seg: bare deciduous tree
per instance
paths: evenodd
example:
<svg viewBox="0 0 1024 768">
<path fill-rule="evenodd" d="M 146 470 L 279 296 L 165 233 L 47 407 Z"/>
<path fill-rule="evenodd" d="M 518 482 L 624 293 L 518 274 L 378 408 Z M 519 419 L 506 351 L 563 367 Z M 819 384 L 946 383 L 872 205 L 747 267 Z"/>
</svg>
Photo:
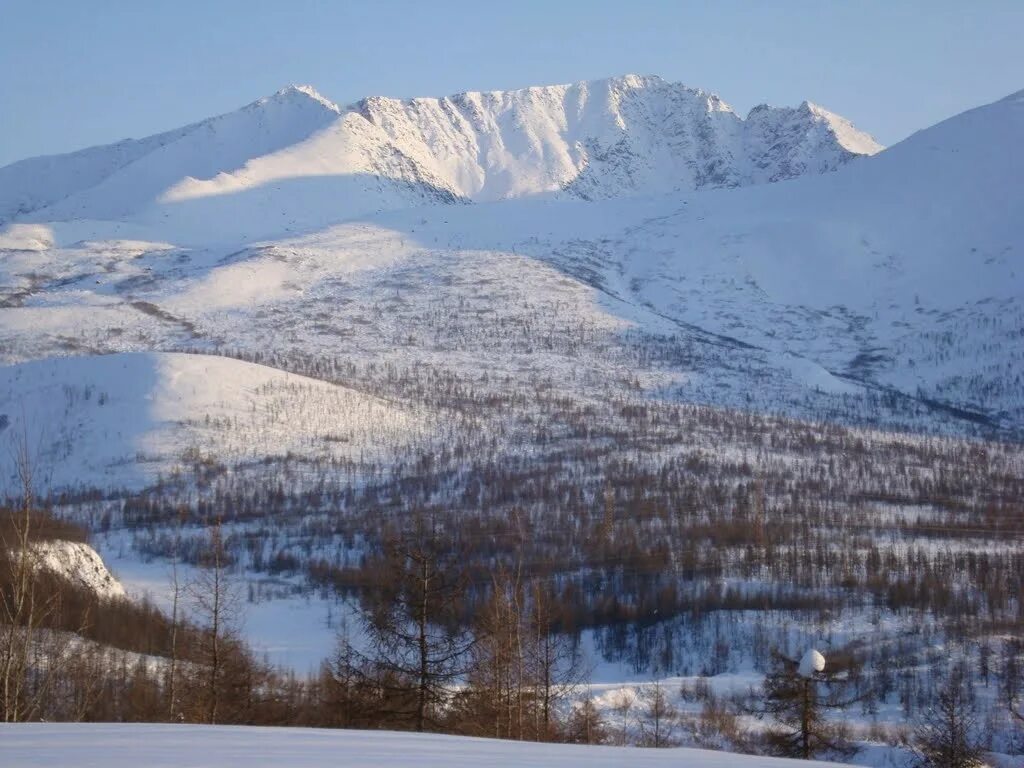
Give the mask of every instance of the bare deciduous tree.
<svg viewBox="0 0 1024 768">
<path fill-rule="evenodd" d="M 678 722 L 679 713 L 677 708 L 672 702 L 668 691 L 661 681 L 657 680 L 641 689 L 639 696 L 640 711 L 639 716 L 641 746 L 660 748 L 676 745 L 674 736 Z"/>
<path fill-rule="evenodd" d="M 981 749 L 977 741 L 978 722 L 973 698 L 969 693 L 962 669 L 956 668 L 935 695 L 934 703 L 925 710 L 916 726 L 914 734 L 914 745 L 919 757 L 918 764 L 922 768 L 976 768 L 983 765 Z"/>
<path fill-rule="evenodd" d="M 240 615 L 241 605 L 239 597 L 229 578 L 228 570 L 230 559 L 225 544 L 221 521 L 217 519 L 209 529 L 209 539 L 200 569 L 189 589 L 193 604 L 193 614 L 203 629 L 203 662 L 205 682 L 201 698 L 202 719 L 209 724 L 216 724 L 220 715 L 220 708 L 224 692 L 226 661 L 234 640 Z"/>
<path fill-rule="evenodd" d="M 635 689 L 627 688 L 619 691 L 613 700 L 611 706 L 616 718 L 617 731 L 616 736 L 616 745 L 625 746 L 629 740 L 630 727 L 632 720 L 631 716 L 637 697 Z"/>
<path fill-rule="evenodd" d="M 0 715 L 5 723 L 32 719 L 41 713 L 51 690 L 71 657 L 69 636 L 46 629 L 46 624 L 59 608 L 61 596 L 57 579 L 45 591 L 38 588 L 44 569 L 37 547 L 35 525 L 38 514 L 36 507 L 34 465 L 26 437 L 24 433 L 13 448 L 20 489 L 18 504 L 5 512 L 0 524 L 0 570 L 0 600 L 2 607 L 0 625 Z"/>
<path fill-rule="evenodd" d="M 167 674 L 167 684 L 168 718 L 172 721 L 182 719 L 183 715 L 180 709 L 178 684 L 179 662 L 178 636 L 181 622 L 180 609 L 180 601 L 184 586 L 180 576 L 180 564 L 181 530 L 186 513 L 183 508 L 179 513 L 174 537 L 173 550 L 171 554 L 171 573 L 172 607 L 170 621 L 170 655 Z"/>
<path fill-rule="evenodd" d="M 460 565 L 449 548 L 443 546 L 432 520 L 417 518 L 412 531 L 391 537 L 385 546 L 376 598 L 365 616 L 364 630 L 369 642 L 368 654 L 388 690 L 392 718 L 409 721 L 415 730 L 422 731 L 437 724 L 436 712 L 449 698 L 452 683 L 466 671 L 474 638 L 460 627 L 456 614 L 463 587 Z"/>
</svg>

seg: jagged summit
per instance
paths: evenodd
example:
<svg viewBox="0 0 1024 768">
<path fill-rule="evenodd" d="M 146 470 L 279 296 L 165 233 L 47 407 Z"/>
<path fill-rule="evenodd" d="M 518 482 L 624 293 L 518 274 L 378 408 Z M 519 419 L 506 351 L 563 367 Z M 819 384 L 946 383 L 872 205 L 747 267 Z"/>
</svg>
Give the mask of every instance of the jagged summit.
<svg viewBox="0 0 1024 768">
<path fill-rule="evenodd" d="M 499 90 L 461 92 L 458 96 L 487 94 L 497 96 L 513 96 L 522 94 L 574 89 L 590 92 L 607 91 L 611 93 L 621 93 L 627 91 L 654 90 L 667 88 L 692 93 L 696 98 L 706 99 L 708 103 L 718 108 L 731 111 L 731 107 L 715 93 L 698 87 L 692 87 L 681 83 L 668 81 L 656 74 L 637 74 L 629 73 L 617 76 L 549 85 L 531 86 L 503 91 Z"/>
<path fill-rule="evenodd" d="M 720 186 L 743 186 L 833 170 L 859 155 L 876 153 L 881 147 L 846 121 L 821 108 L 760 108 L 752 122 L 743 120 L 716 94 L 649 75 L 627 75 L 605 79 L 504 91 L 463 92 L 449 97 L 401 99 L 368 97 L 350 108 L 394 139 L 411 156 L 419 157 L 457 193 L 473 200 L 493 200 L 536 195 L 565 196 L 594 199 Z"/>
<path fill-rule="evenodd" d="M 885 148 L 870 135 L 858 129 L 850 120 L 819 105 L 809 101 L 803 101 L 799 108 L 807 112 L 817 121 L 823 122 L 835 137 L 842 147 L 853 153 L 863 155 L 873 155 Z"/>
<path fill-rule="evenodd" d="M 341 113 L 341 109 L 338 105 L 321 94 L 311 85 L 305 84 L 290 84 L 269 97 L 264 97 L 254 102 L 252 106 L 262 106 L 272 102 L 285 103 L 301 103 L 308 99 L 337 114 Z"/>
<path fill-rule="evenodd" d="M 778 107 L 762 104 L 752 107 L 745 120 L 749 123 L 764 120 L 766 116 L 777 124 L 787 121 L 798 121 L 800 129 L 820 132 L 822 141 L 833 142 L 841 148 L 855 155 L 873 155 L 885 148 L 869 134 L 860 130 L 848 119 L 816 103 L 805 100 L 797 108 Z"/>
</svg>

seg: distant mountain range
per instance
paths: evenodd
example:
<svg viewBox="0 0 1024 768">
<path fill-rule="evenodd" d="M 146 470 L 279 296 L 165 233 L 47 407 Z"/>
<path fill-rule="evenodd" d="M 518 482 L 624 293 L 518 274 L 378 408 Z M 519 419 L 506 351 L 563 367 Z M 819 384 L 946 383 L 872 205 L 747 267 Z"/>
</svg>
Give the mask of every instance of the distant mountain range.
<svg viewBox="0 0 1024 768">
<path fill-rule="evenodd" d="M 164 218 L 196 198 L 250 192 L 265 200 L 272 187 L 287 197 L 295 190 L 287 183 L 299 177 L 319 179 L 322 191 L 338 199 L 338 213 L 351 215 L 424 203 L 535 197 L 605 198 L 707 188 L 744 186 L 834 170 L 859 156 L 877 153 L 882 147 L 847 120 L 807 101 L 796 108 L 755 107 L 744 120 L 714 94 L 649 76 L 629 75 L 610 79 L 508 91 L 468 92 L 444 98 L 393 99 L 374 96 L 342 109 L 307 86 L 291 86 L 236 111 L 165 133 L 63 155 L 25 160 L 0 169 L 0 220 L 29 216 L 38 220 Z"/>
</svg>

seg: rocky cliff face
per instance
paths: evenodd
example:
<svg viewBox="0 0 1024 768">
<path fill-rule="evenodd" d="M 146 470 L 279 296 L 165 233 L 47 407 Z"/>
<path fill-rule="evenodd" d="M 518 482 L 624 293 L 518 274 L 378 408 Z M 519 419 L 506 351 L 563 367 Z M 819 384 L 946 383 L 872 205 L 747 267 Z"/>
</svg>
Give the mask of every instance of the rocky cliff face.
<svg viewBox="0 0 1024 768">
<path fill-rule="evenodd" d="M 412 156 L 421 157 L 460 194 L 471 199 L 488 200 L 547 194 L 564 194 L 589 200 L 683 189 L 743 186 L 833 170 L 856 156 L 875 153 L 882 148 L 845 119 L 806 102 L 796 109 L 757 107 L 745 121 L 716 95 L 650 76 L 629 75 L 621 78 L 503 92 L 467 93 L 441 99 L 399 100 L 378 98 L 362 100 L 353 108 Z"/>
</svg>

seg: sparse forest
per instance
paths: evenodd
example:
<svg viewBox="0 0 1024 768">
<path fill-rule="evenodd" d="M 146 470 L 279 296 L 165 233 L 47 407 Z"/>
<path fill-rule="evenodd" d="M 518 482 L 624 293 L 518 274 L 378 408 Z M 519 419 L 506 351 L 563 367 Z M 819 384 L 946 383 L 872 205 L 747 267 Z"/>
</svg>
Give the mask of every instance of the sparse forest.
<svg viewBox="0 0 1024 768">
<path fill-rule="evenodd" d="M 428 730 L 504 738 L 661 746 L 691 744 L 804 757 L 843 757 L 858 740 L 914 744 L 940 698 L 940 685 L 955 672 L 970 697 L 982 690 L 971 732 L 974 746 L 1013 751 L 1021 738 L 1022 613 L 1024 453 L 1014 444 L 899 434 L 709 408 L 632 400 L 587 404 L 537 392 L 528 410 L 440 386 L 436 405 L 456 409 L 465 422 L 487 423 L 496 406 L 520 415 L 502 427 L 530 437 L 530 455 L 509 452 L 500 433 L 466 431 L 462 440 L 406 458 L 390 470 L 368 458 L 355 468 L 295 455 L 235 468 L 196 451 L 183 455 L 179 471 L 140 493 L 65 492 L 31 517 L 35 537 L 75 538 L 116 533 L 141 554 L 193 567 L 201 577 L 175 588 L 183 606 L 172 618 L 148 605 L 95 601 L 55 583 L 38 589 L 60 595 L 39 638 L 75 633 L 90 642 L 72 663 L 94 669 L 62 675 L 61 693 L 32 715 L 72 719 L 134 719 Z M 247 598 L 230 590 L 226 573 L 279 576 L 357 607 L 315 680 L 276 670 L 256 657 L 236 629 Z M 601 658 L 622 663 L 651 679 L 705 680 L 751 667 L 767 674 L 763 687 L 725 693 L 708 684 L 654 682 L 622 690 L 617 700 L 597 702 L 590 688 L 585 636 Z M 784 661 L 816 643 L 830 660 L 826 675 L 806 686 Z M 843 725 L 847 711 L 873 726 Z"/>
</svg>

